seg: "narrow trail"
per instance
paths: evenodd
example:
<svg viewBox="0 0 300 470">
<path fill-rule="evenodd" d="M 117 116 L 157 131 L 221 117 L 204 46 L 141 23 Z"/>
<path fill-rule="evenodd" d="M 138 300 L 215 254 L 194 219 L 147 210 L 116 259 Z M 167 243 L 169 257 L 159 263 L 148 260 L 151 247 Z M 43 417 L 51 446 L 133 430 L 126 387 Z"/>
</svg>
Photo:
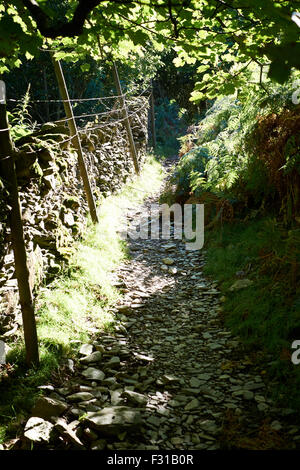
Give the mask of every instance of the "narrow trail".
<svg viewBox="0 0 300 470">
<path fill-rule="evenodd" d="M 277 410 L 269 398 L 270 386 L 264 383 L 264 376 L 251 362 L 239 341 L 222 324 L 220 295 L 216 283 L 206 279 L 202 271 L 205 261 L 204 251 L 186 251 L 184 243 L 178 240 L 148 240 L 129 240 L 131 260 L 122 264 L 114 274 L 114 283 L 124 294 L 121 303 L 115 307 L 118 323 L 114 334 L 99 334 L 92 344 L 82 346 L 80 359 L 68 381 L 55 387 L 44 387 L 47 398 L 40 399 L 33 414 L 47 419 L 46 412 L 62 416 L 48 419 L 50 427 L 57 430 L 57 440 L 47 445 L 55 449 L 71 447 L 99 450 L 146 449 L 220 449 L 228 446 L 266 448 L 283 444 L 282 430 L 295 438 L 297 428 L 283 422 L 289 410 Z M 150 204 L 158 201 L 156 196 L 130 213 L 133 225 L 146 213 Z M 39 429 L 39 423 L 26 424 L 25 435 L 30 439 Z"/>
</svg>

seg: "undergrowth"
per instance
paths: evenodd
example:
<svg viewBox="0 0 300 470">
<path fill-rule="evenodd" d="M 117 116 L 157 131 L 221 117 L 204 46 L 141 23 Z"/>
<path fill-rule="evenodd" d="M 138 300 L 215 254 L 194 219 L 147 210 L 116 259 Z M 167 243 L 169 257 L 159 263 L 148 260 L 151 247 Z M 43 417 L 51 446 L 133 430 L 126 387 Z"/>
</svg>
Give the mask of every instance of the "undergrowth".
<svg viewBox="0 0 300 470">
<path fill-rule="evenodd" d="M 11 127 L 10 131 L 12 139 L 15 140 L 31 133 L 35 130 L 36 122 L 32 122 L 30 111 L 30 83 L 26 92 L 20 101 L 12 111 L 8 112 L 8 116 Z"/>
<path fill-rule="evenodd" d="M 206 245 L 207 251 L 204 272 L 219 282 L 220 288 L 224 296 L 223 311 L 225 323 L 249 348 L 262 350 L 265 354 L 264 368 L 277 382 L 278 386 L 274 392 L 274 398 L 282 402 L 285 407 L 290 406 L 300 410 L 300 400 L 298 391 L 300 384 L 300 368 L 291 362 L 292 342 L 300 338 L 300 291 L 299 287 L 300 243 L 300 229 L 291 231 L 278 227 L 277 221 L 272 218 L 266 217 L 246 222 L 240 221 L 228 223 L 206 235 Z M 236 291 L 231 291 L 230 287 L 240 278 L 254 281 L 250 286 Z"/>
<path fill-rule="evenodd" d="M 292 98 L 297 74 L 296 72 L 289 82 L 282 86 L 268 83 L 268 95 L 263 91 L 249 89 L 240 91 L 238 98 L 234 95 L 218 99 L 208 111 L 204 119 L 198 124 L 191 128 L 189 133 L 181 138 L 180 160 L 172 182 L 177 186 L 174 197 L 183 202 L 192 195 L 198 197 L 200 203 L 203 194 L 209 192 L 221 199 L 226 199 L 232 206 L 235 211 L 240 212 L 243 206 L 245 213 L 250 209 L 259 210 L 262 215 L 265 209 L 278 212 L 287 224 L 299 217 L 300 199 L 299 193 L 300 179 L 300 134 L 299 107 L 292 103 Z"/>
</svg>

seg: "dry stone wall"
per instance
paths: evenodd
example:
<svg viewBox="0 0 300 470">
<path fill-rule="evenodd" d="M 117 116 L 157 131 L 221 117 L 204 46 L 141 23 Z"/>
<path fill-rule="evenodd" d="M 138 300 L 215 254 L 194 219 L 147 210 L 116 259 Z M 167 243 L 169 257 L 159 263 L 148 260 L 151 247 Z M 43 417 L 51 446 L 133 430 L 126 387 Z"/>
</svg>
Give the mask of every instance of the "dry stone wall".
<svg viewBox="0 0 300 470">
<path fill-rule="evenodd" d="M 34 133 L 18 139 L 15 143 L 16 148 L 15 159 L 21 206 L 31 285 L 33 289 L 37 288 L 43 280 L 55 277 L 60 271 L 67 260 L 73 242 L 83 234 L 86 226 L 88 206 L 85 199 L 77 162 L 77 155 L 68 138 L 68 129 L 63 125 L 47 123 Z M 125 128 L 122 122 L 108 124 L 91 122 L 86 125 L 81 136 L 85 159 L 94 195 L 97 200 L 121 189 L 122 185 L 134 174 L 134 168 L 129 149 Z M 17 281 L 15 277 L 14 260 L 10 239 L 10 231 L 8 223 L 9 208 L 5 188 L 0 179 L 0 339 L 4 340 L 15 333 L 18 327 L 22 322 L 18 302 Z M 133 134 L 137 147 L 140 167 L 144 162 L 148 137 L 148 112 L 146 99 L 141 97 L 134 100 L 129 107 L 129 111 Z M 115 122 L 120 117 L 117 113 L 110 118 Z"/>
</svg>

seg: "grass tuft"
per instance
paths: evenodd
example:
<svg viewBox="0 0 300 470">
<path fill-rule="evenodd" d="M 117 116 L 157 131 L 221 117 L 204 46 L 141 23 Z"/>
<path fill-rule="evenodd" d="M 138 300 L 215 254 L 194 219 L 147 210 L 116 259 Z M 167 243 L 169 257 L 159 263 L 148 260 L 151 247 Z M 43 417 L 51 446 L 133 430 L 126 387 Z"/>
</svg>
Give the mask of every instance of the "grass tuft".
<svg viewBox="0 0 300 470">
<path fill-rule="evenodd" d="M 300 381 L 300 366 L 294 365 L 291 361 L 292 350 L 291 346 L 293 341 L 300 339 L 299 267 L 300 263 L 299 249 L 291 251 L 291 245 L 299 235 L 299 230 L 283 230 L 274 219 L 264 218 L 259 220 L 226 224 L 220 229 L 207 234 L 206 247 L 207 251 L 204 272 L 215 280 L 219 281 L 220 288 L 224 296 L 223 310 L 222 314 L 226 325 L 234 334 L 239 336 L 245 345 L 250 349 L 263 351 L 264 357 L 262 365 L 265 369 L 279 384 L 274 390 L 274 398 L 278 398 L 284 406 L 300 409 L 299 387 Z M 248 278 L 254 283 L 248 287 L 237 291 L 230 292 L 230 288 L 240 277 Z"/>
</svg>

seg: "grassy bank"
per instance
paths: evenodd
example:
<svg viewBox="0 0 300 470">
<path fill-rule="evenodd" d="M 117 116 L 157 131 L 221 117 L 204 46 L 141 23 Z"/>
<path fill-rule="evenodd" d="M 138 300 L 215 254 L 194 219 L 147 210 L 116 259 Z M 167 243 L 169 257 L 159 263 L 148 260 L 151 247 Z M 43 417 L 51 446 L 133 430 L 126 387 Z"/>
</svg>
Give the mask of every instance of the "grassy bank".
<svg viewBox="0 0 300 470">
<path fill-rule="evenodd" d="M 300 409 L 299 387 L 300 383 L 300 367 L 291 363 L 292 341 L 300 339 L 299 262 L 300 230 L 286 230 L 270 217 L 262 219 L 228 224 L 211 232 L 206 233 L 206 247 L 207 251 L 205 273 L 218 281 L 224 297 L 223 310 L 225 323 L 242 341 L 252 352 L 259 351 L 264 353 L 261 365 L 265 372 L 276 379 L 278 385 L 274 391 L 274 396 L 283 406 Z M 233 292 L 229 288 L 240 278 L 248 279 L 253 282 L 250 286 Z"/>
<path fill-rule="evenodd" d="M 122 261 L 128 257 L 126 241 L 122 240 L 119 233 L 122 225 L 122 215 L 126 209 L 142 202 L 144 198 L 158 190 L 163 179 L 162 166 L 150 156 L 140 175 L 124 187 L 121 193 L 100 201 L 99 210 L 99 224 L 95 227 L 89 223 L 84 239 L 75 244 L 73 254 L 65 271 L 50 284 L 41 288 L 38 293 L 36 300 L 37 323 L 41 362 L 39 369 L 26 370 L 24 366 L 24 352 L 21 334 L 18 340 L 10 345 L 12 349 L 7 359 L 7 365 L 0 372 L 0 443 L 8 436 L 14 434 L 19 422 L 30 409 L 39 392 L 37 387 L 61 371 L 63 359 L 75 357 L 80 343 L 87 341 L 96 330 L 113 330 L 115 319 L 109 309 L 115 303 L 120 294 L 110 280 L 110 274 Z"/>
<path fill-rule="evenodd" d="M 263 356 L 261 367 L 279 383 L 274 393 L 283 405 L 300 409 L 300 396 L 297 389 L 300 384 L 300 366 L 294 365 L 291 360 L 293 340 L 300 340 L 299 268 L 300 264 L 299 169 L 299 110 L 291 100 L 295 80 L 299 72 L 294 72 L 289 81 L 281 86 L 266 78 L 265 88 L 260 90 L 252 86 L 259 72 L 255 64 L 249 71 L 250 81 L 239 89 L 238 95 L 219 97 L 207 111 L 204 118 L 188 130 L 187 134 L 181 138 L 180 159 L 170 183 L 166 196 L 167 202 L 200 203 L 205 205 L 205 231 L 207 254 L 206 274 L 219 281 L 224 299 L 223 311 L 226 324 L 243 342 L 257 360 Z M 230 290 L 234 283 L 245 283 L 249 286 L 236 290 Z"/>
</svg>

